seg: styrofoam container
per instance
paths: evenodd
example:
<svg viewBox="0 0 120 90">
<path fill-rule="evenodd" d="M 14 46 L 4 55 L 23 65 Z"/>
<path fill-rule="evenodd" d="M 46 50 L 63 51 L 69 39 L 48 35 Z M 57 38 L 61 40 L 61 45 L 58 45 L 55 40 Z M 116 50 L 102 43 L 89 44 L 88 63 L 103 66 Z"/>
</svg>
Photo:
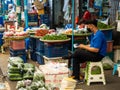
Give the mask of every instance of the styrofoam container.
<svg viewBox="0 0 120 90">
<path fill-rule="evenodd" d="M 119 59 L 120 61 L 120 49 L 116 49 L 115 51 L 114 49 L 114 62 L 117 63 L 118 61 Z"/>
</svg>

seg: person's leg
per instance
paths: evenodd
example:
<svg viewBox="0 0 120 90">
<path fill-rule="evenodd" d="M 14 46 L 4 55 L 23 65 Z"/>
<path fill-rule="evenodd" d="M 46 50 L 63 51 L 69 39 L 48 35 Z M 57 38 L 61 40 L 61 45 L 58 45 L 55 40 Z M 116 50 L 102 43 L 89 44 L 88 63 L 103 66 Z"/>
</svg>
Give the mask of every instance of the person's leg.
<svg viewBox="0 0 120 90">
<path fill-rule="evenodd" d="M 87 61 L 100 61 L 102 58 L 103 57 L 95 53 L 92 53 L 88 51 L 80 49 L 77 49 L 74 53 L 74 55 L 73 53 L 71 57 L 73 58 L 73 63 L 72 61 L 73 67 L 73 72 L 72 76 L 74 76 L 76 77 L 74 78 L 79 80 L 80 72 L 80 63 L 83 63 Z"/>
</svg>

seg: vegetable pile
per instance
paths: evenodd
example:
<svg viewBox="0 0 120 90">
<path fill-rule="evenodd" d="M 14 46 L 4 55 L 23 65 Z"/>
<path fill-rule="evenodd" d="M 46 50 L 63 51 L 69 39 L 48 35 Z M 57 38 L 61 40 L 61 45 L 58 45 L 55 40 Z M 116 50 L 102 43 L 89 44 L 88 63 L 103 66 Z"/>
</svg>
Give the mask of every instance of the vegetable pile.
<svg viewBox="0 0 120 90">
<path fill-rule="evenodd" d="M 18 81 L 16 87 L 17 90 L 52 90 L 50 89 L 49 88 L 49 87 L 45 85 L 44 76 L 42 72 L 36 70 L 33 77 L 33 80 L 28 80 L 30 79 L 26 80 Z"/>
<path fill-rule="evenodd" d="M 98 21 L 97 25 L 99 29 L 108 29 L 112 28 L 112 26 L 104 24 L 105 23 L 99 22 Z"/>
<path fill-rule="evenodd" d="M 67 35 L 61 35 L 63 34 L 56 35 L 58 34 L 54 34 L 50 35 L 46 35 L 40 39 L 45 40 L 64 40 L 68 39 Z"/>
<path fill-rule="evenodd" d="M 41 30 L 36 30 L 36 34 L 34 35 L 39 36 L 43 36 L 49 33 L 50 32 L 46 29 L 39 29 Z"/>
<path fill-rule="evenodd" d="M 35 66 L 31 64 L 27 63 L 24 64 L 22 59 L 19 57 L 11 57 L 9 58 L 8 71 L 8 78 L 13 81 L 15 81 L 25 79 L 33 79 L 34 72 L 35 70 Z"/>
</svg>

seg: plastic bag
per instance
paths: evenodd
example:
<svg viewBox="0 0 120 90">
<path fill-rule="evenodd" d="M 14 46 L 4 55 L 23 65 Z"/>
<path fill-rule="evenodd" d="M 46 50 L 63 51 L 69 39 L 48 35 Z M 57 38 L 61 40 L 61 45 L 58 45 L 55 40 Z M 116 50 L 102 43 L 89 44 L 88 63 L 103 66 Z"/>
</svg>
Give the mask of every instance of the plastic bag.
<svg viewBox="0 0 120 90">
<path fill-rule="evenodd" d="M 102 59 L 103 67 L 105 69 L 112 69 L 114 65 L 114 62 L 109 58 L 111 57 L 107 56 Z"/>
</svg>

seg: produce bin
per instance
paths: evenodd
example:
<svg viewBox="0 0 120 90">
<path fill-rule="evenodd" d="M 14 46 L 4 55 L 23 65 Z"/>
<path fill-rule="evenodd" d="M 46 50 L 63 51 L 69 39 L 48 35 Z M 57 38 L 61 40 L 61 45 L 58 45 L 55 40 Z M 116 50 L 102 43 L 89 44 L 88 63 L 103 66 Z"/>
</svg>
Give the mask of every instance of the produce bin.
<svg viewBox="0 0 120 90">
<path fill-rule="evenodd" d="M 36 39 L 36 51 L 42 53 L 40 54 L 44 54 L 44 42 L 43 42 L 38 39 Z"/>
<path fill-rule="evenodd" d="M 44 64 L 44 59 L 42 55 L 38 52 L 36 52 L 37 60 L 39 64 Z"/>
<path fill-rule="evenodd" d="M 25 54 L 26 53 L 25 49 L 15 50 L 11 48 L 9 48 L 10 52 L 14 54 L 15 55 L 21 54 Z"/>
<path fill-rule="evenodd" d="M 30 40 L 29 49 L 33 51 L 36 50 L 36 39 L 34 38 L 30 38 Z"/>
<path fill-rule="evenodd" d="M 37 59 L 36 51 L 30 51 L 30 56 L 31 60 L 36 61 Z"/>
<path fill-rule="evenodd" d="M 4 45 L 3 44 L 3 41 L 2 36 L 3 38 L 3 33 L 0 33 L 0 46 Z"/>
<path fill-rule="evenodd" d="M 51 57 L 61 57 L 65 55 L 68 55 L 68 45 L 65 43 L 45 43 L 44 46 L 44 54 L 45 56 L 50 58 Z"/>
</svg>

